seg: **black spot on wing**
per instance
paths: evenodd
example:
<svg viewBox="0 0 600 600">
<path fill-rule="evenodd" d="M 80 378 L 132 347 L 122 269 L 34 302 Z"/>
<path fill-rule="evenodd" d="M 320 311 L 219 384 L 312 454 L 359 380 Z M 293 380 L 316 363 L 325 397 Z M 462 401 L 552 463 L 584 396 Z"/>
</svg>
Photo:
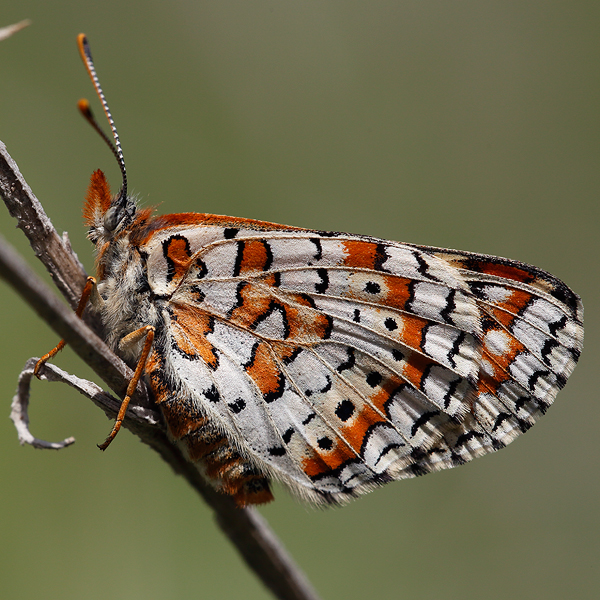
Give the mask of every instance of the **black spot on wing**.
<svg viewBox="0 0 600 600">
<path fill-rule="evenodd" d="M 258 341 L 253 344 L 253 345 L 251 349 L 250 356 L 249 360 L 245 363 L 243 365 L 244 369 L 247 369 L 251 367 L 254 363 L 256 356 L 257 351 L 259 347 L 260 343 Z"/>
<path fill-rule="evenodd" d="M 375 270 L 382 271 L 389 271 L 382 266 L 387 261 L 389 257 L 387 253 L 385 244 L 381 243 L 378 243 L 376 249 L 374 264 Z"/>
<path fill-rule="evenodd" d="M 544 363 L 549 366 L 550 364 L 550 359 L 549 355 L 550 355 L 553 349 L 559 347 L 559 343 L 555 339 L 551 338 L 547 338 L 540 352 L 540 354 Z"/>
<path fill-rule="evenodd" d="M 381 291 L 381 287 L 379 283 L 371 281 L 370 281 L 366 283 L 365 288 L 364 288 L 367 293 L 375 295 L 380 293 Z"/>
<path fill-rule="evenodd" d="M 399 350 L 395 348 L 393 349 L 392 350 L 392 356 L 394 360 L 399 362 L 405 359 L 405 355 Z"/>
<path fill-rule="evenodd" d="M 316 272 L 319 277 L 321 281 L 315 285 L 315 291 L 318 293 L 325 293 L 329 286 L 329 278 L 327 269 L 322 268 L 318 268 Z"/>
<path fill-rule="evenodd" d="M 316 413 L 313 412 L 309 414 L 302 422 L 303 425 L 307 425 L 316 417 Z"/>
<path fill-rule="evenodd" d="M 233 413 L 238 414 L 243 410 L 246 408 L 246 403 L 243 398 L 239 398 L 233 402 L 228 404 L 228 406 Z"/>
<path fill-rule="evenodd" d="M 419 282 L 416 280 L 411 280 L 407 286 L 408 293 L 408 297 L 405 303 L 404 310 L 408 312 L 414 312 L 413 304 L 415 299 L 415 289 Z"/>
<path fill-rule="evenodd" d="M 331 389 L 332 385 L 332 381 L 329 375 L 324 376 L 326 377 L 327 382 L 324 387 L 320 390 L 319 389 L 319 393 L 326 393 Z"/>
<path fill-rule="evenodd" d="M 541 399 L 535 399 L 535 404 L 542 414 L 545 415 L 550 406 L 550 404 Z"/>
<path fill-rule="evenodd" d="M 373 388 L 379 385 L 383 379 L 383 375 L 378 372 L 374 371 L 368 374 L 366 378 L 366 381 L 369 386 Z"/>
<path fill-rule="evenodd" d="M 474 439 L 480 439 L 486 437 L 482 432 L 474 431 L 476 430 L 471 430 L 460 435 L 457 439 L 454 445 L 455 448 L 466 445 L 470 441 Z"/>
<path fill-rule="evenodd" d="M 558 331 L 559 330 L 563 328 L 564 328 L 568 321 L 566 316 L 563 315 L 563 317 L 557 321 L 549 323 L 548 322 L 548 327 L 551 334 L 551 335 L 556 336 Z"/>
<path fill-rule="evenodd" d="M 211 387 L 206 390 L 203 391 L 204 396 L 211 402 L 215 403 L 219 401 L 221 397 L 214 383 Z"/>
<path fill-rule="evenodd" d="M 398 325 L 395 319 L 389 317 L 385 319 L 384 324 L 384 325 L 388 331 L 393 331 L 397 329 L 398 329 Z"/>
<path fill-rule="evenodd" d="M 265 271 L 269 270 L 273 262 L 273 255 L 272 250 L 270 244 L 266 241 L 263 240 L 263 245 L 265 249 L 266 257 L 265 263 L 263 267 L 263 271 Z"/>
<path fill-rule="evenodd" d="M 320 449 L 324 450 L 328 450 L 332 449 L 333 445 L 333 444 L 332 440 L 328 437 L 325 436 L 318 439 L 317 443 Z"/>
<path fill-rule="evenodd" d="M 444 397 L 444 407 L 448 409 L 453 396 L 457 390 L 458 386 L 462 380 L 461 378 L 457 378 L 448 383 L 448 389 Z"/>
<path fill-rule="evenodd" d="M 439 415 L 441 413 L 438 411 L 428 411 L 420 415 L 414 422 L 411 428 L 411 435 L 413 438 L 417 431 L 417 430 L 428 422 L 433 418 Z"/>
<path fill-rule="evenodd" d="M 516 417 L 517 423 L 522 433 L 524 433 L 530 429 L 533 425 L 533 424 L 523 419 Z"/>
<path fill-rule="evenodd" d="M 314 260 L 317 261 L 321 260 L 322 256 L 322 247 L 321 242 L 319 238 L 310 238 L 310 242 L 312 242 L 316 247 L 316 252 L 314 256 Z"/>
<path fill-rule="evenodd" d="M 345 422 L 351 418 L 355 411 L 355 406 L 348 398 L 338 403 L 335 410 L 336 415 L 341 421 Z"/>
<path fill-rule="evenodd" d="M 482 315 L 481 321 L 481 325 L 482 333 L 486 333 L 491 330 L 493 330 L 497 328 L 497 324 L 495 320 L 493 319 L 488 315 Z"/>
<path fill-rule="evenodd" d="M 528 383 L 530 391 L 534 391 L 536 385 L 538 380 L 551 374 L 548 370 L 536 370 L 528 379 Z"/>
<path fill-rule="evenodd" d="M 242 281 L 237 285 L 236 292 L 236 302 L 229 310 L 227 316 L 230 318 L 234 310 L 242 306 L 244 302 L 242 292 L 245 287 L 249 285 L 247 281 Z"/>
<path fill-rule="evenodd" d="M 425 277 L 431 280 L 436 281 L 440 280 L 429 272 L 429 266 L 423 257 L 422 253 L 413 250 L 413 255 L 416 260 L 418 265 L 417 269 L 420 274 Z"/>
<path fill-rule="evenodd" d="M 456 368 L 455 356 L 459 354 L 461 346 L 466 338 L 466 332 L 461 331 L 455 340 L 451 349 L 447 352 L 448 359 L 452 367 Z"/>
<path fill-rule="evenodd" d="M 495 420 L 493 427 L 492 426 L 492 431 L 496 431 L 502 424 L 505 421 L 509 420 L 514 416 L 508 413 L 502 412 L 500 413 L 499 413 Z"/>
<path fill-rule="evenodd" d="M 531 401 L 531 397 L 529 396 L 520 396 L 515 402 L 515 412 L 517 412 L 527 403 Z"/>
<path fill-rule="evenodd" d="M 240 274 L 243 261 L 244 250 L 245 246 L 245 242 L 241 240 L 237 241 L 237 246 L 236 257 L 234 265 L 233 276 L 236 277 Z"/>
<path fill-rule="evenodd" d="M 268 449 L 269 454 L 276 457 L 283 456 L 286 454 L 286 450 L 284 447 L 280 446 L 278 447 L 273 447 Z"/>
<path fill-rule="evenodd" d="M 282 440 L 283 440 L 285 444 L 289 444 L 289 443 L 294 432 L 294 428 L 288 428 L 282 435 Z"/>
<path fill-rule="evenodd" d="M 486 291 L 488 287 L 488 283 L 473 281 L 467 281 L 470 290 L 476 298 L 483 300 L 487 300 L 487 296 Z"/>
<path fill-rule="evenodd" d="M 334 320 L 332 316 L 328 315 L 323 315 L 327 322 L 327 325 L 323 333 L 323 339 L 329 339 L 333 330 L 334 324 Z"/>
<path fill-rule="evenodd" d="M 446 306 L 440 311 L 440 315 L 443 319 L 445 323 L 452 325 L 456 325 L 455 324 L 451 316 L 452 311 L 456 309 L 456 304 L 455 300 L 456 290 L 450 289 L 448 294 L 446 298 Z"/>
<path fill-rule="evenodd" d="M 336 370 L 340 373 L 345 370 L 353 368 L 356 362 L 356 358 L 354 353 L 354 349 L 351 347 L 347 347 L 348 359 L 337 367 Z"/>
</svg>

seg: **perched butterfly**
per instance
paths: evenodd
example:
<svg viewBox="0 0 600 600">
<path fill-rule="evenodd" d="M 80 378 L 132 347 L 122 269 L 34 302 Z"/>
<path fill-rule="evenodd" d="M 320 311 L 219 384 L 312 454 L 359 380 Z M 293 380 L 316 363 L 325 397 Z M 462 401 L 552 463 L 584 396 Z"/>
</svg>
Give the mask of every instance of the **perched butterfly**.
<svg viewBox="0 0 600 600">
<path fill-rule="evenodd" d="M 386 241 L 365 236 L 309 230 L 247 219 L 193 213 L 153 216 L 150 210 L 139 210 L 127 191 L 125 168 L 118 136 L 97 78 L 85 36 L 78 37 L 80 51 L 109 121 L 116 144 L 101 132 L 117 158 L 124 178 L 120 194 L 112 196 L 102 171 L 93 173 L 83 213 L 97 254 L 97 284 L 90 278 L 79 310 L 90 297 L 108 333 L 108 343 L 119 355 L 138 364 L 129 394 L 143 373 L 173 437 L 211 483 L 242 506 L 270 501 L 269 480 L 278 479 L 299 497 L 317 503 L 341 503 L 386 482 L 452 467 L 502 447 L 530 428 L 548 408 L 574 368 L 583 345 L 582 306 L 578 296 L 552 275 L 529 265 L 497 257 Z M 101 448 L 107 447 L 121 425 L 130 396 L 123 401 L 114 429 Z M 80 101 L 80 110 L 100 133 L 86 101 Z"/>
</svg>

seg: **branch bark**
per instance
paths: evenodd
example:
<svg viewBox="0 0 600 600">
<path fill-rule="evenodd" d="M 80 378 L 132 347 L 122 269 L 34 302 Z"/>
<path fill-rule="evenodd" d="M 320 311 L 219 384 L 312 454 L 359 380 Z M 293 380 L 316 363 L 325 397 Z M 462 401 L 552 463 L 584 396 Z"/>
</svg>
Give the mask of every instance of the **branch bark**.
<svg viewBox="0 0 600 600">
<path fill-rule="evenodd" d="M 238 509 L 229 497 L 218 493 L 207 484 L 196 469 L 169 440 L 160 414 L 147 393 L 145 386 L 141 384 L 133 398 L 123 425 L 154 450 L 201 495 L 214 511 L 217 522 L 251 568 L 276 597 L 285 600 L 318 600 L 316 593 L 259 513 L 252 509 Z M 121 398 L 133 373 L 101 340 L 102 330 L 86 311 L 83 321 L 76 317 L 35 274 L 26 263 L 4 240 L 0 239 L 0 274 L 105 382 Z M 57 287 L 73 308 L 77 305 L 86 277 L 85 270 L 73 252 L 66 237 L 60 237 L 1 141 L 0 143 L 0 195 L 30 242 L 35 254 L 46 267 Z M 114 418 L 121 403 L 94 384 L 65 373 L 54 366 L 48 365 L 41 371 L 45 379 L 69 383 Z M 12 413 L 21 441 L 29 443 L 34 439 L 28 428 L 27 407 L 33 362 L 29 361 L 21 375 Z"/>
</svg>

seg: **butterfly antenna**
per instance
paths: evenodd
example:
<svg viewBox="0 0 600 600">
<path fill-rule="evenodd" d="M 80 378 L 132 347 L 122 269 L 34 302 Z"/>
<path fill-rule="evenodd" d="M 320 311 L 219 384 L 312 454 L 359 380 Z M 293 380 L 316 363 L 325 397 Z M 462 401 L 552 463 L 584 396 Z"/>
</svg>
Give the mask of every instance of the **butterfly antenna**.
<svg viewBox="0 0 600 600">
<path fill-rule="evenodd" d="M 77 41 L 79 51 L 85 66 L 99 98 L 108 121 L 114 138 L 114 144 L 101 128 L 93 115 L 88 101 L 84 99 L 79 100 L 78 107 L 84 117 L 102 138 L 112 151 L 118 163 L 122 176 L 122 185 L 118 200 L 121 205 L 125 202 L 127 195 L 127 178 L 124 158 L 117 130 L 111 113 L 100 84 L 93 62 L 89 45 L 85 34 L 78 34 Z"/>
</svg>

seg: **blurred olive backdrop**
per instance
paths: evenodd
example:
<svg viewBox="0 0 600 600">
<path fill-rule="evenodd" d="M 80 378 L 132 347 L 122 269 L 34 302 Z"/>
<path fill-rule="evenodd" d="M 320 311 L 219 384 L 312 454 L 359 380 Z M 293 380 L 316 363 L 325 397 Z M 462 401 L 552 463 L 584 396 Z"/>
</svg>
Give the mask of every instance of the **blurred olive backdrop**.
<svg viewBox="0 0 600 600">
<path fill-rule="evenodd" d="M 429 1 L 114 1 L 22 0 L 3 3 L 0 27 L 30 17 L 34 25 L 0 44 L 0 136 L 59 230 L 68 231 L 74 248 L 90 272 L 94 264 L 79 210 L 91 171 L 102 167 L 118 189 L 119 173 L 108 150 L 76 111 L 76 100 L 94 95 L 75 48 L 76 33 L 87 32 L 99 73 L 119 129 L 133 191 L 163 212 L 198 211 L 249 217 L 313 228 L 356 232 L 392 239 L 506 256 L 535 264 L 564 279 L 585 300 L 588 342 L 579 365 L 553 409 L 532 431 L 501 452 L 457 469 L 387 486 L 342 509 L 321 511 L 303 507 L 278 487 L 276 502 L 261 510 L 325 599 L 394 598 L 463 600 L 597 598 L 599 534 L 598 285 L 600 4 L 596 1 L 513 0 Z M 47 440 L 76 435 L 76 445 L 59 453 L 20 447 L 7 414 L 18 374 L 27 357 L 47 351 L 58 339 L 4 283 L 0 283 L 1 368 L 0 469 L 0 597 L 6 600 L 40 597 L 51 599 L 269 598 L 216 527 L 208 509 L 160 459 L 125 431 L 104 455 L 96 448 L 111 426 L 99 410 L 67 387 L 35 382 L 32 403 L 32 431 Z M 0 230 L 48 280 L 4 207 Z M 65 369 L 91 379 L 92 373 L 67 349 L 56 362 Z"/>
</svg>

